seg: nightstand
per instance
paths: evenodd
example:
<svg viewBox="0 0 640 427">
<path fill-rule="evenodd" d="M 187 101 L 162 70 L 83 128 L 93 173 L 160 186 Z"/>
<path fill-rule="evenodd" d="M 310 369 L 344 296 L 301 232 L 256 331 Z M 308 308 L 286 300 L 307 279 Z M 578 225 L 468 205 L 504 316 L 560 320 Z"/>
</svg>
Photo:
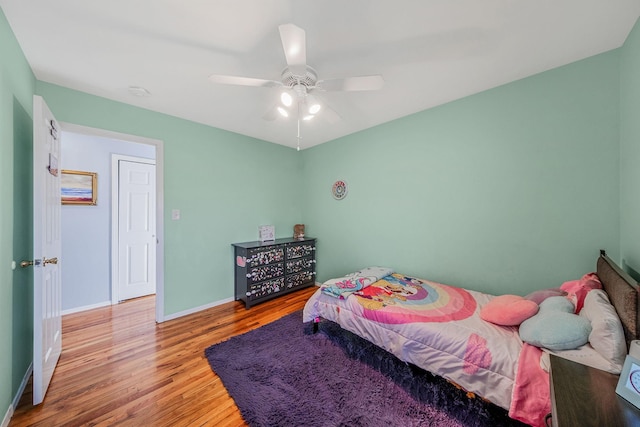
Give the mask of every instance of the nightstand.
<svg viewBox="0 0 640 427">
<path fill-rule="evenodd" d="M 640 410 L 615 393 L 619 376 L 553 355 L 550 355 L 550 377 L 552 421 L 554 427 L 561 427 L 578 426 L 583 427 L 592 426 L 596 427 L 609 426 L 640 426 Z"/>
</svg>

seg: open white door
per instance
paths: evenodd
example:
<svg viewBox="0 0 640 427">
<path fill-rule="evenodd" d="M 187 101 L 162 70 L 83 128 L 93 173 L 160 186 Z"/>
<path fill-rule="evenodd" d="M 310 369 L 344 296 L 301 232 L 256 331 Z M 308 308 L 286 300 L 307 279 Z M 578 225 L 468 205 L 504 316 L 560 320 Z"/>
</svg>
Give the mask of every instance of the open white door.
<svg viewBox="0 0 640 427">
<path fill-rule="evenodd" d="M 60 127 L 42 98 L 34 95 L 33 176 L 34 239 L 33 243 L 34 265 L 34 322 L 33 387 L 33 404 L 37 405 L 43 401 L 61 352 L 62 331 L 61 312 L 61 273 L 60 269 L 61 249 L 61 219 L 60 172 L 58 168 L 60 161 Z"/>
</svg>

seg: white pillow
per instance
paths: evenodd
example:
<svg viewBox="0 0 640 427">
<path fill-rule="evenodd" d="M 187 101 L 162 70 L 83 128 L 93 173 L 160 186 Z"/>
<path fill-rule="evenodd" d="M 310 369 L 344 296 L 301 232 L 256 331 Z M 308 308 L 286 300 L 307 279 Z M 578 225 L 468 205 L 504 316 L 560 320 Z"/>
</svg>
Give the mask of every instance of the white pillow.
<svg viewBox="0 0 640 427">
<path fill-rule="evenodd" d="M 620 320 L 614 308 L 610 303 L 608 297 L 604 291 L 599 289 L 595 289 L 588 292 L 584 302 L 584 306 L 579 314 L 590 320 L 592 327 L 592 331 L 589 336 L 589 342 L 594 349 L 602 356 L 611 362 L 612 368 L 621 370 L 625 360 L 627 349 L 624 333 Z"/>
<path fill-rule="evenodd" d="M 616 365 L 602 356 L 588 343 L 575 349 L 558 351 L 551 351 L 544 348 L 543 355 L 548 353 L 585 365 L 618 375 L 620 374 L 622 366 Z M 541 366 L 545 371 L 549 372 L 549 361 L 541 359 Z"/>
</svg>

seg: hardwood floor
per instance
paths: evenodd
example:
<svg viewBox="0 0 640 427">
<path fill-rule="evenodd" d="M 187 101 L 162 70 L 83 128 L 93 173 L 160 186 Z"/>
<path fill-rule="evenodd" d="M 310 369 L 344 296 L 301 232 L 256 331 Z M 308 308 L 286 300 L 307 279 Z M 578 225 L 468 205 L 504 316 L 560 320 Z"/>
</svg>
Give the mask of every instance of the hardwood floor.
<svg viewBox="0 0 640 427">
<path fill-rule="evenodd" d="M 35 408 L 31 403 L 31 384 L 28 385 L 8 427 L 33 426 L 215 426 L 241 426 L 245 425 L 235 404 L 204 356 L 204 350 L 211 345 L 271 322 L 302 307 L 317 287 L 310 287 L 258 305 L 246 310 L 241 302 L 228 303 L 191 315 L 159 324 L 155 323 L 155 297 L 145 297 L 112 306 L 69 315 L 63 317 L 63 351 L 44 402 Z"/>
</svg>

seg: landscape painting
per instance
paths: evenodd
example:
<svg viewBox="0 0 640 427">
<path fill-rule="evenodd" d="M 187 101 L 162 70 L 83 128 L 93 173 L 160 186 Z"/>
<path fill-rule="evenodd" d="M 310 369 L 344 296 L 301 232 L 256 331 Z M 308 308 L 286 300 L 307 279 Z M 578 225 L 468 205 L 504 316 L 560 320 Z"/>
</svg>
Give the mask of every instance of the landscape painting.
<svg viewBox="0 0 640 427">
<path fill-rule="evenodd" d="M 62 170 L 61 181 L 61 200 L 63 205 L 97 205 L 97 173 L 93 172 L 88 172 L 69 170 Z"/>
</svg>

